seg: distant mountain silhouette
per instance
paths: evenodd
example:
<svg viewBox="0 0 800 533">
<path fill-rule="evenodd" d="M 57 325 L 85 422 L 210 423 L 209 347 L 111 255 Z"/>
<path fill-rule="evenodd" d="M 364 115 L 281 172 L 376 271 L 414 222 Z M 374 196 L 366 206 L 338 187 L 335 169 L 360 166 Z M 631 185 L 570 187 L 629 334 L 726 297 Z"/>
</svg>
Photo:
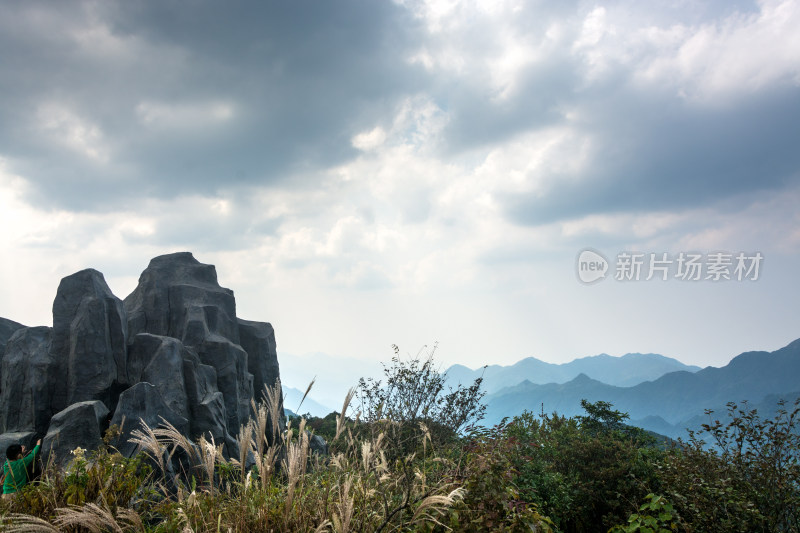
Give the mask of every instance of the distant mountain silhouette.
<svg viewBox="0 0 800 533">
<path fill-rule="evenodd" d="M 484 375 L 483 389 L 490 393 L 496 392 L 503 388 L 519 384 L 527 380 L 532 384 L 565 383 L 583 374 L 595 380 L 611 385 L 627 387 L 647 381 L 652 381 L 668 373 L 682 370 L 690 372 L 699 371 L 700 367 L 686 365 L 675 359 L 656 354 L 631 353 L 618 357 L 603 354 L 576 359 L 568 363 L 560 364 L 548 363 L 532 357 L 525 358 L 510 366 L 493 365 L 475 370 L 470 369 L 462 365 L 453 365 L 447 370 L 449 382 L 453 384 L 467 384 Z"/>
<path fill-rule="evenodd" d="M 661 429 L 658 433 L 675 438 L 687 436 L 687 429 L 691 429 L 697 432 L 701 431 L 703 425 L 719 419 L 724 425 L 730 421 L 727 405 L 719 405 L 708 408 L 714 412 L 708 415 L 703 412 L 675 424 L 669 424 L 665 421 L 660 425 Z M 742 409 L 749 411 L 755 409 L 763 420 L 776 417 L 779 407 L 779 400 L 785 400 L 784 410 L 791 412 L 795 400 L 800 398 L 800 391 L 786 393 L 770 394 L 758 402 L 734 402 Z M 630 424 L 640 427 L 646 427 L 653 431 L 660 422 L 648 420 L 632 420 Z M 657 419 L 661 417 L 651 417 Z"/>
<path fill-rule="evenodd" d="M 312 379 L 317 378 L 309 395 L 323 405 L 335 406 L 338 411 L 349 389 L 357 385 L 360 377 L 382 377 L 382 367 L 379 360 L 367 361 L 361 359 L 331 355 L 319 352 L 298 356 L 279 351 L 281 379 L 284 386 L 292 387 L 305 391 Z M 288 404 L 288 408 L 293 409 L 297 405 Z M 332 409 L 323 414 L 328 414 Z"/>
<path fill-rule="evenodd" d="M 292 387 L 283 386 L 284 401 L 283 402 L 285 409 L 290 411 L 294 414 L 304 414 L 309 413 L 313 416 L 319 417 L 323 417 L 335 410 L 335 409 L 319 403 L 311 398 L 311 392 L 302 403 L 300 403 L 304 392 Z M 341 410 L 341 406 L 337 409 Z"/>
<path fill-rule="evenodd" d="M 706 408 L 724 410 L 725 403 L 747 401 L 754 405 L 769 400 L 767 396 L 794 398 L 792 394 L 800 388 L 800 339 L 774 352 L 759 351 L 742 353 L 722 368 L 709 367 L 696 372 L 681 371 L 669 373 L 657 379 L 630 387 L 621 387 L 606 384 L 582 374 L 566 383 L 535 384 L 528 380 L 486 396 L 487 410 L 484 424 L 491 425 L 498 422 L 504 417 L 519 414 L 525 410 L 550 413 L 554 411 L 567 416 L 582 414 L 579 401 L 584 398 L 590 401 L 604 400 L 613 403 L 616 409 L 630 414 L 631 420 L 646 429 L 674 437 L 682 435 L 685 424 L 695 425 Z"/>
</svg>

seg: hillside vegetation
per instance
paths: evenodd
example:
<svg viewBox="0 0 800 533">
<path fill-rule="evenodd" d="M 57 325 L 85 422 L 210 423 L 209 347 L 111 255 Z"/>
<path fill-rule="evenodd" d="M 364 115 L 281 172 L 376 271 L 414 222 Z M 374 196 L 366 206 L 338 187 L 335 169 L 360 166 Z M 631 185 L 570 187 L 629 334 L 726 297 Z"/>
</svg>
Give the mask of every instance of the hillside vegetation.
<svg viewBox="0 0 800 533">
<path fill-rule="evenodd" d="M 345 399 L 341 412 L 322 418 L 292 418 L 288 428 L 275 427 L 280 388 L 271 389 L 261 404 L 252 406 L 252 418 L 239 431 L 239 457 L 225 458 L 218 443 L 211 441 L 190 442 L 168 425 L 133 432 L 142 453 L 128 460 L 107 446 L 89 455 L 78 449 L 65 472 L 46 465 L 41 477 L 1 504 L 2 531 L 223 532 L 372 531 L 560 532 L 800 532 L 800 403 L 781 405 L 766 419 L 744 405 L 729 404 L 726 417 L 711 412 L 703 430 L 682 442 L 666 441 L 625 423 L 628 417 L 606 401 L 582 402 L 583 413 L 577 416 L 524 412 L 488 428 L 475 426 L 483 413 L 480 377 L 470 386 L 449 389 L 431 359 L 406 361 L 396 356 L 380 380 L 363 380 Z M 329 441 L 326 455 L 317 435 Z"/>
</svg>

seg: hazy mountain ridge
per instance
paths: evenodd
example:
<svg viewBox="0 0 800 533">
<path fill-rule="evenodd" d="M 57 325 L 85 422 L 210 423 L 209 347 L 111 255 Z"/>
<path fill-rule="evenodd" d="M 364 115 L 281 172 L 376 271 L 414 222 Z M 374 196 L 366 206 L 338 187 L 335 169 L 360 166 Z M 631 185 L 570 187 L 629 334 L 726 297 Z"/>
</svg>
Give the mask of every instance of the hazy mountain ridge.
<svg viewBox="0 0 800 533">
<path fill-rule="evenodd" d="M 681 371 L 669 373 L 655 380 L 628 387 L 617 387 L 590 378 L 584 374 L 566 383 L 534 384 L 529 380 L 486 396 L 487 410 L 485 424 L 489 425 L 499 422 L 503 417 L 515 415 L 527 410 L 539 413 L 542 408 L 549 413 L 554 411 L 567 416 L 581 414 L 580 400 L 584 398 L 591 401 L 605 400 L 613 403 L 616 409 L 630 414 L 631 419 L 646 429 L 662 432 L 673 426 L 672 436 L 683 433 L 684 424 L 695 425 L 706 408 L 724 410 L 725 403 L 747 401 L 751 404 L 761 404 L 771 395 L 792 398 L 799 385 L 797 377 L 800 373 L 800 338 L 775 352 L 745 352 L 731 360 L 726 366 L 719 368 L 711 367 L 695 372 Z"/>
<path fill-rule="evenodd" d="M 467 384 L 484 375 L 483 387 L 489 394 L 497 392 L 503 388 L 521 383 L 526 380 L 534 384 L 567 383 L 582 374 L 609 385 L 627 387 L 654 380 L 668 373 L 679 371 L 695 372 L 701 370 L 698 366 L 686 365 L 675 359 L 657 354 L 628 353 L 620 357 L 616 357 L 604 354 L 579 358 L 567 363 L 558 364 L 550 363 L 531 357 L 525 358 L 510 366 L 492 365 L 474 370 L 462 365 L 453 365 L 447 371 L 450 384 Z"/>
<path fill-rule="evenodd" d="M 317 417 L 324 417 L 335 409 L 317 402 L 312 398 L 310 392 L 303 401 L 303 396 L 305 389 L 302 391 L 293 387 L 284 386 L 282 386 L 283 394 L 283 402 L 285 409 L 295 414 L 304 414 L 308 413 Z M 341 405 L 338 409 L 341 410 Z"/>
<path fill-rule="evenodd" d="M 279 351 L 279 359 L 282 383 L 285 388 L 293 388 L 305 391 L 311 381 L 316 380 L 301 410 L 305 414 L 305 406 L 311 397 L 320 407 L 330 408 L 323 416 L 334 410 L 340 410 L 343 401 L 348 390 L 356 385 L 361 377 L 382 377 L 382 367 L 379 360 L 374 361 L 331 355 L 319 352 L 297 356 Z M 290 409 L 294 409 L 297 405 L 290 402 L 286 405 Z"/>
</svg>

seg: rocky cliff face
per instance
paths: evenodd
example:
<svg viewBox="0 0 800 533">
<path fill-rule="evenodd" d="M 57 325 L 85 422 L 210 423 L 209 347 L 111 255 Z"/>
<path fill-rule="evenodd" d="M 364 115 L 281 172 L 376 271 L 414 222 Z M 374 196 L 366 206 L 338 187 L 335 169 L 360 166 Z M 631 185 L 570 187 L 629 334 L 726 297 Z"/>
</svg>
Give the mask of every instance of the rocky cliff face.
<svg viewBox="0 0 800 533">
<path fill-rule="evenodd" d="M 250 415 L 252 400 L 260 401 L 264 387 L 272 387 L 280 379 L 274 332 L 270 324 L 237 319 L 234 292 L 218 285 L 215 267 L 198 262 L 189 252 L 154 257 L 143 273 L 135 290 L 123 301 L 113 295 L 100 272 L 89 268 L 62 279 L 53 306 L 53 327 L 26 327 L 0 317 L 0 442 L 44 438 L 43 451 L 53 454 L 62 465 L 74 448 L 94 449 L 101 445 L 100 437 L 111 422 L 122 425 L 123 432 L 116 445 L 128 456 L 137 450 L 126 441 L 142 420 L 155 427 L 164 418 L 193 440 L 203 435 L 225 445 L 227 454 L 237 454 L 235 436 Z"/>
</svg>

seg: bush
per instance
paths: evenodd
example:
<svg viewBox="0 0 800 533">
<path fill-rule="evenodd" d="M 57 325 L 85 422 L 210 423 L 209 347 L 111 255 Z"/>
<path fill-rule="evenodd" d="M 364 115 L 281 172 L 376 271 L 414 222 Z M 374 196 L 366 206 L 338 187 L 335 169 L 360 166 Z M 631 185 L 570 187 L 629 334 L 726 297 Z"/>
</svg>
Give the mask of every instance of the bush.
<svg viewBox="0 0 800 533">
<path fill-rule="evenodd" d="M 514 480 L 522 499 L 537 504 L 561 531 L 604 531 L 615 524 L 622 522 L 637 509 L 640 501 L 658 486 L 656 465 L 663 453 L 653 446 L 653 440 L 639 429 L 626 426 L 621 422 L 628 416 L 612 409 L 607 402 L 590 403 L 583 401 L 587 415 L 573 418 L 542 414 L 537 416 L 527 411 L 508 423 L 507 434 L 511 445 L 509 456 L 517 474 Z"/>
<path fill-rule="evenodd" d="M 457 480 L 465 489 L 464 499 L 452 508 L 449 514 L 449 525 L 454 531 L 475 532 L 551 532 L 553 524 L 550 519 L 540 514 L 537 503 L 524 497 L 516 483 L 520 475 L 514 441 L 508 435 L 508 426 L 501 424 L 488 429 L 482 428 L 472 430 L 466 437 Z"/>
<path fill-rule="evenodd" d="M 728 403 L 728 423 L 715 420 L 703 425 L 702 434 L 710 436 L 710 444 L 699 438 L 698 434 L 690 432 L 690 439 L 668 455 L 661 473 L 667 495 L 683 518 L 697 530 L 712 532 L 746 531 L 751 532 L 777 532 L 800 531 L 800 428 L 798 424 L 800 412 L 800 398 L 789 413 L 782 401 L 774 419 L 762 419 L 755 410 Z"/>
<path fill-rule="evenodd" d="M 445 428 L 457 433 L 468 425 L 473 425 L 482 419 L 486 407 L 480 401 L 486 393 L 480 390 L 482 378 L 477 378 L 469 388 L 459 385 L 454 389 L 450 386 L 445 392 L 446 374 L 439 371 L 434 362 L 435 346 L 424 360 L 418 357 L 405 361 L 400 356 L 398 347 L 393 345 L 394 354 L 391 365 L 384 365 L 385 382 L 371 378 L 361 378 L 357 388 L 357 395 L 360 402 L 360 416 L 366 422 L 373 422 L 385 419 L 401 423 L 416 423 L 421 421 Z"/>
<path fill-rule="evenodd" d="M 646 496 L 646 502 L 641 505 L 638 513 L 635 513 L 630 516 L 626 525 L 618 525 L 609 530 L 609 533 L 671 533 L 678 529 L 678 519 L 671 504 L 662 496 L 658 496 L 651 493 Z"/>
</svg>

